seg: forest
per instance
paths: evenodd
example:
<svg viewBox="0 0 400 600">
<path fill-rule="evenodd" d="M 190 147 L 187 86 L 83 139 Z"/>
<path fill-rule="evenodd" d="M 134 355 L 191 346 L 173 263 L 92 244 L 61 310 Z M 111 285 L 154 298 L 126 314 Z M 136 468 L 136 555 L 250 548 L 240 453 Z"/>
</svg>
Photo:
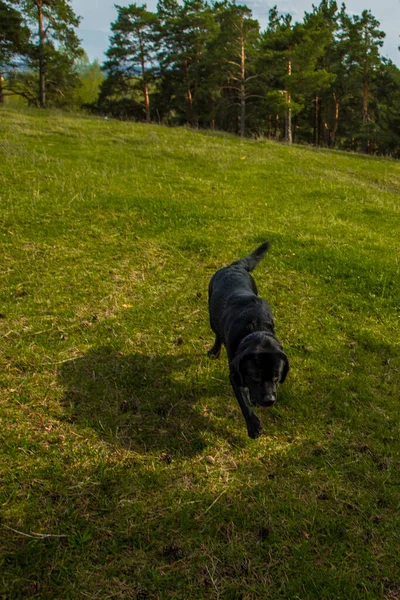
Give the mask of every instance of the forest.
<svg viewBox="0 0 400 600">
<path fill-rule="evenodd" d="M 116 6 L 116 19 L 111 25 L 111 35 L 104 63 L 89 62 L 79 40 L 79 19 L 68 0 L 0 0 L 0 103 L 18 97 L 30 105 L 84 110 L 120 119 L 225 131 L 245 137 L 258 137 L 380 155 L 400 157 L 400 71 L 394 63 L 380 54 L 385 34 L 371 11 L 364 10 L 361 15 L 350 15 L 343 3 L 340 7 L 334 0 L 323 0 L 305 13 L 301 22 L 295 22 L 290 14 L 283 14 L 277 5 L 270 10 L 268 24 L 263 31 L 249 8 L 228 0 L 209 2 L 205 0 L 159 0 L 156 11 L 151 13 L 145 5 Z"/>
</svg>

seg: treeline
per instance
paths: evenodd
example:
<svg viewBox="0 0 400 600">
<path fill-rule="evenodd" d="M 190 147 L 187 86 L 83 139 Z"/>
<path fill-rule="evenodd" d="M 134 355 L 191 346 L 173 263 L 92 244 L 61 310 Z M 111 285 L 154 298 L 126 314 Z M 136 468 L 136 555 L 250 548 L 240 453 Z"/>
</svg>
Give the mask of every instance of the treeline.
<svg viewBox="0 0 400 600">
<path fill-rule="evenodd" d="M 294 22 L 290 15 L 279 13 L 277 6 L 270 10 L 267 27 L 263 32 L 248 8 L 228 0 L 209 2 L 205 0 L 159 0 L 156 12 L 147 11 L 146 5 L 116 6 L 117 18 L 111 26 L 112 34 L 101 76 L 99 66 L 84 60 L 76 33 L 80 21 L 73 13 L 68 0 L 0 0 L 0 24 L 6 15 L 9 25 L 0 25 L 0 70 L 4 73 L 3 86 L 10 93 L 23 93 L 30 102 L 42 106 L 49 104 L 83 104 L 95 112 L 120 118 L 229 131 L 244 136 L 265 136 L 276 139 L 400 157 L 400 70 L 380 53 L 385 35 L 371 12 L 366 10 L 360 15 L 348 15 L 345 5 L 338 6 L 334 0 L 323 0 L 305 13 L 302 22 Z M 77 91 L 89 74 L 93 84 L 92 97 L 84 94 L 76 101 Z"/>
<path fill-rule="evenodd" d="M 400 71 L 391 61 L 381 57 L 380 50 L 385 35 L 379 28 L 379 23 L 369 11 L 351 16 L 333 0 L 324 0 L 305 14 L 302 23 L 293 22 L 291 15 L 281 15 L 276 7 L 270 10 L 267 28 L 263 32 L 248 8 L 228 1 L 210 3 L 205 0 L 159 0 L 156 13 L 150 12 L 143 6 L 117 7 L 118 17 L 112 25 L 112 37 L 103 69 L 106 74 L 98 104 L 99 109 L 121 117 L 229 131 L 243 135 L 256 135 L 374 153 L 400 154 Z"/>
</svg>

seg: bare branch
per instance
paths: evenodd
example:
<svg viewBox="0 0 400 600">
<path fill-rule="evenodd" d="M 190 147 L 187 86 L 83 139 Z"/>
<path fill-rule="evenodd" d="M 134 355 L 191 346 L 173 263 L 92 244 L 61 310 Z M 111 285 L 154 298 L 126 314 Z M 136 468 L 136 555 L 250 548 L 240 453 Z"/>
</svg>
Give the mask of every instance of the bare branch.
<svg viewBox="0 0 400 600">
<path fill-rule="evenodd" d="M 233 61 L 232 61 L 225 59 L 225 61 L 229 64 L 236 66 L 239 68 L 241 68 L 241 65 L 240 64 Z"/>
<path fill-rule="evenodd" d="M 246 82 L 251 80 L 252 79 L 256 78 L 260 76 L 260 74 L 255 74 L 257 75 L 250 76 L 245 78 L 245 80 Z"/>
</svg>

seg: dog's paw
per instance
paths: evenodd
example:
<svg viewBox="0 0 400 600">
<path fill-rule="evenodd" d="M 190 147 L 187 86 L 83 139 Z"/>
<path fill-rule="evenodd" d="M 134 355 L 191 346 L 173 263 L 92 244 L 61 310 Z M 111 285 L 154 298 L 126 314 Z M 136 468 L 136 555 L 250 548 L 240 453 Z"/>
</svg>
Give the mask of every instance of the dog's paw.
<svg viewBox="0 0 400 600">
<path fill-rule="evenodd" d="M 260 421 L 258 419 L 257 422 L 255 422 L 248 426 L 248 436 L 253 439 L 255 439 L 261 436 L 263 432 L 262 426 Z"/>
<path fill-rule="evenodd" d="M 207 356 L 210 358 L 213 358 L 217 359 L 218 358 L 220 354 L 220 350 L 215 351 L 214 348 L 212 348 L 207 352 Z"/>
</svg>

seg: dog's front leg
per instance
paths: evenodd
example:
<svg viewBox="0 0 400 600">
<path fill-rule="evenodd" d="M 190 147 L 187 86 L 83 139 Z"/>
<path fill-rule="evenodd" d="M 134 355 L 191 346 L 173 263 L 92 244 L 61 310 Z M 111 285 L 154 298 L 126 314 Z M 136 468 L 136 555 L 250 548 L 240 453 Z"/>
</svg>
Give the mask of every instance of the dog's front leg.
<svg viewBox="0 0 400 600">
<path fill-rule="evenodd" d="M 262 426 L 260 420 L 254 412 L 250 404 L 249 399 L 240 385 L 240 382 L 236 373 L 230 372 L 230 381 L 246 422 L 249 437 L 254 439 L 258 437 L 262 434 Z"/>
</svg>

